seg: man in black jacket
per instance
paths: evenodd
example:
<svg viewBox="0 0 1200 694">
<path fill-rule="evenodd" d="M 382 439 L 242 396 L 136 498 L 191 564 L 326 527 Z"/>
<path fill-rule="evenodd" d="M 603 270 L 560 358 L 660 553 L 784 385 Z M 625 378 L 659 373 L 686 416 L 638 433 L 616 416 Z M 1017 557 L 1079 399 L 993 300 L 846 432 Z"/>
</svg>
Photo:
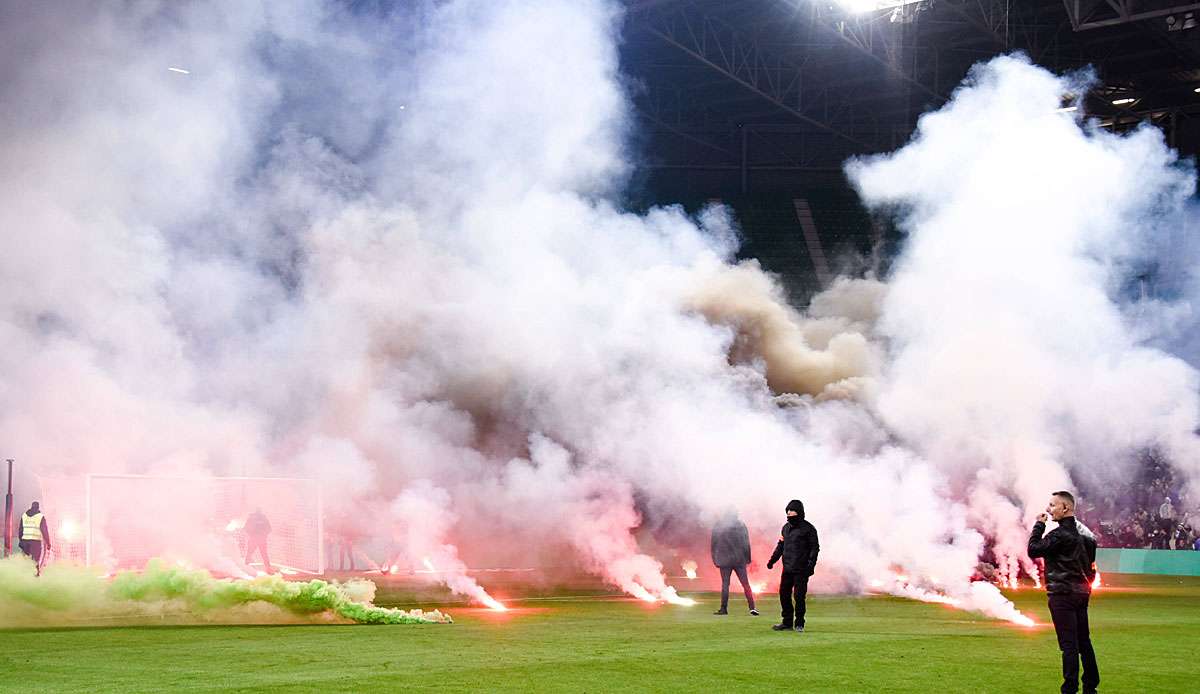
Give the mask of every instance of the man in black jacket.
<svg viewBox="0 0 1200 694">
<path fill-rule="evenodd" d="M 1073 495 L 1065 491 L 1054 492 L 1045 513 L 1040 513 L 1030 535 L 1027 552 L 1031 558 L 1043 558 L 1049 606 L 1062 657 L 1063 682 L 1060 689 L 1063 694 L 1073 694 L 1078 691 L 1080 676 L 1080 660 L 1083 666 L 1082 681 L 1085 694 L 1096 692 L 1100 680 L 1094 651 L 1090 639 L 1087 609 L 1095 570 L 1096 541 L 1091 532 L 1074 518 L 1075 501 Z M 1058 527 L 1043 536 L 1047 514 L 1059 523 Z"/>
<path fill-rule="evenodd" d="M 722 587 L 720 609 L 713 614 L 726 615 L 727 613 L 731 573 L 736 573 L 745 595 L 751 615 L 757 616 L 754 595 L 749 583 L 747 567 L 751 561 L 751 551 L 748 530 L 735 511 L 730 510 L 726 512 L 713 528 L 711 538 L 711 555 L 714 565 L 719 568 L 722 581 Z"/>
<path fill-rule="evenodd" d="M 780 539 L 766 568 L 771 569 L 776 562 L 782 559 L 783 567 L 780 583 L 780 599 L 782 610 L 782 622 L 771 627 L 777 631 L 804 631 L 806 608 L 805 603 L 809 578 L 814 572 L 819 551 L 817 532 L 813 525 L 805 520 L 803 503 L 798 500 L 791 500 L 786 507 L 787 523 L 782 527 Z"/>
</svg>

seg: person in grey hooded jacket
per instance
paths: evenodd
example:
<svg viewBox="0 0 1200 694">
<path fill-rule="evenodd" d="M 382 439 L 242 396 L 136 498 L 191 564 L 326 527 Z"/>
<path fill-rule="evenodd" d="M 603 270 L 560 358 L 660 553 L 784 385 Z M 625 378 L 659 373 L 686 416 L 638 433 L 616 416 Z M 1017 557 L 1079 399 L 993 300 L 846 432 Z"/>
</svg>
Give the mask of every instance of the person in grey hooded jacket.
<svg viewBox="0 0 1200 694">
<path fill-rule="evenodd" d="M 735 511 L 729 510 L 718 521 L 712 530 L 711 541 L 711 555 L 714 565 L 719 568 L 722 581 L 720 609 L 713 614 L 722 615 L 727 614 L 731 574 L 736 573 L 745 595 L 751 615 L 757 616 L 754 595 L 749 583 L 747 567 L 751 561 L 751 550 L 748 530 Z"/>
</svg>

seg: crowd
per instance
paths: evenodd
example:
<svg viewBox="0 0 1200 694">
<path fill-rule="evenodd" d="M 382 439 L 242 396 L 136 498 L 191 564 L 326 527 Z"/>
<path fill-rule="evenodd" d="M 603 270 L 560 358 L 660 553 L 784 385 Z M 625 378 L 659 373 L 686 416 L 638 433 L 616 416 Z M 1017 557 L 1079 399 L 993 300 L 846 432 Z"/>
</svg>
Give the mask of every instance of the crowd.
<svg viewBox="0 0 1200 694">
<path fill-rule="evenodd" d="M 1087 520 L 1101 547 L 1159 549 L 1200 550 L 1200 511 L 1196 500 L 1190 498 L 1171 466 L 1154 453 L 1148 453 L 1140 474 L 1120 488 L 1098 497 L 1093 497 L 1081 504 L 1080 515 Z"/>
</svg>

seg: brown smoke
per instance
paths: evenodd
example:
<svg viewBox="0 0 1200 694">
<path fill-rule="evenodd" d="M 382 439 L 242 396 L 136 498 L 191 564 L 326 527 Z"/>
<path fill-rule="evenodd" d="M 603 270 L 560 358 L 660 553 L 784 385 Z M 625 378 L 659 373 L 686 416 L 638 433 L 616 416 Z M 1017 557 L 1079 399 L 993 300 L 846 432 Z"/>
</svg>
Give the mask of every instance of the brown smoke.
<svg viewBox="0 0 1200 694">
<path fill-rule="evenodd" d="M 868 340 L 886 287 L 878 281 L 840 278 L 827 290 L 813 298 L 807 316 L 789 306 L 777 281 L 763 271 L 756 260 L 747 260 L 736 265 L 717 268 L 706 272 L 687 302 L 688 308 L 701 314 L 711 323 L 726 326 L 737 331 L 728 355 L 733 363 L 747 363 L 762 359 L 769 387 L 777 394 L 787 393 L 812 396 L 820 400 L 861 398 L 869 387 L 879 362 L 876 347 Z"/>
</svg>

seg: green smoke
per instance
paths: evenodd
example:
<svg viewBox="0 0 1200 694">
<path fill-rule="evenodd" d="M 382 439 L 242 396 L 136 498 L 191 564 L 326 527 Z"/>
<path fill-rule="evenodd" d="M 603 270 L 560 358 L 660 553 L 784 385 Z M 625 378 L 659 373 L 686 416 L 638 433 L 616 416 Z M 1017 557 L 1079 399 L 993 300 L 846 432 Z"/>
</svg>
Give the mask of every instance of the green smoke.
<svg viewBox="0 0 1200 694">
<path fill-rule="evenodd" d="M 371 605 L 376 586 L 370 581 L 356 580 L 343 583 L 320 580 L 288 581 L 276 575 L 247 579 L 218 579 L 201 570 L 169 565 L 159 560 L 151 560 L 142 572 L 122 572 L 109 580 L 79 566 L 51 565 L 36 579 L 32 564 L 22 556 L 0 560 L 0 623 L 20 624 L 90 618 L 113 619 L 156 616 L 219 618 L 253 605 L 271 605 L 281 613 L 298 617 L 327 618 L 331 615 L 362 624 L 451 623 L 450 617 L 438 611 L 402 610 Z"/>
</svg>

